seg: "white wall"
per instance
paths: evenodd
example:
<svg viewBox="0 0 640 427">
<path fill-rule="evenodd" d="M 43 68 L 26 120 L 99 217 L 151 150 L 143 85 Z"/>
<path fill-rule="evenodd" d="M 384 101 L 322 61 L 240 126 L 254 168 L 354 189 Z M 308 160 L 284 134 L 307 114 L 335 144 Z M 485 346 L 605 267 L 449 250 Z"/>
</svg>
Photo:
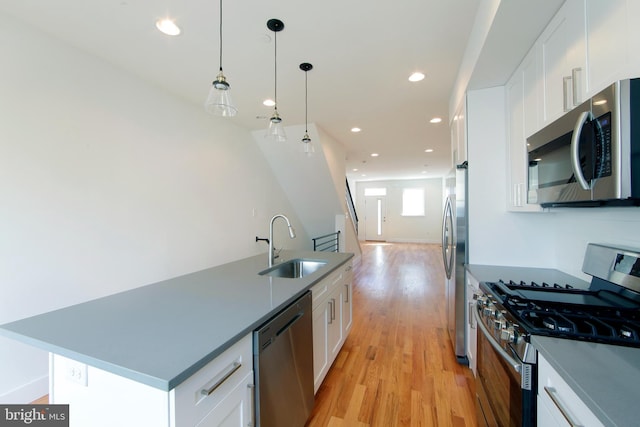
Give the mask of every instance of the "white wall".
<svg viewBox="0 0 640 427">
<path fill-rule="evenodd" d="M 430 178 L 432 179 L 377 181 L 357 181 L 355 193 L 357 213 L 359 218 L 359 240 L 366 240 L 366 214 L 364 188 L 387 188 L 387 194 L 385 198 L 386 210 L 386 221 L 384 225 L 384 232 L 387 241 L 394 242 L 441 243 L 441 229 L 443 202 L 443 184 L 441 178 Z M 425 217 L 410 217 L 402 216 L 402 193 L 404 188 L 423 188 L 425 192 Z"/>
<path fill-rule="evenodd" d="M 469 176 L 469 244 L 470 264 L 482 264 L 555 268 L 585 279 L 591 279 L 581 271 L 584 254 L 589 242 L 626 246 L 640 249 L 640 208 L 566 208 L 537 213 L 515 213 L 506 211 L 506 146 L 505 99 L 503 86 L 468 92 L 467 101 Z"/>
<path fill-rule="evenodd" d="M 342 159 L 342 170 L 344 176 L 344 152 L 340 155 L 335 155 L 332 150 L 333 145 L 325 150 L 324 144 L 332 144 L 323 138 L 314 124 L 310 124 L 308 128 L 310 137 L 315 145 L 315 152 L 312 156 L 308 156 L 302 152 L 302 145 L 301 140 L 305 129 L 304 125 L 295 125 L 286 127 L 287 141 L 279 142 L 264 138 L 264 130 L 252 132 L 253 138 L 270 165 L 276 178 L 288 196 L 298 216 L 303 222 L 307 234 L 312 237 L 318 237 L 335 231 L 335 216 L 344 213 L 342 199 L 338 196 L 331 172 L 332 162 L 335 158 Z M 314 244 L 309 240 L 305 249 L 311 250 Z M 324 157 L 326 152 L 332 154 L 331 158 Z"/>
<path fill-rule="evenodd" d="M 186 104 L 127 73 L 0 15 L 0 37 L 3 41 L 0 80 L 0 324 L 264 252 L 267 245 L 255 242 L 255 235 L 267 235 L 270 216 L 277 212 L 288 214 L 299 231 L 297 240 L 289 240 L 284 229 L 279 239 L 293 249 L 308 245 L 308 237 L 250 133 L 230 122 L 207 115 L 200 107 Z M 25 403 L 46 393 L 48 365 L 45 353 L 0 336 L 0 401 L 4 403 Z"/>
</svg>

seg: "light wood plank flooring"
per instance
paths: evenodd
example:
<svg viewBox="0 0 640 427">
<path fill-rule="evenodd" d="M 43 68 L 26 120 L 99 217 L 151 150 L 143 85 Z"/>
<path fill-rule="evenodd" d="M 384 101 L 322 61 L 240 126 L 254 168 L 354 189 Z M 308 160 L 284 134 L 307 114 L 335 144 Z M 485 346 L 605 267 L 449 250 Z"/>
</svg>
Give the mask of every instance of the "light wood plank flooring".
<svg viewBox="0 0 640 427">
<path fill-rule="evenodd" d="M 354 317 L 352 330 L 317 395 L 314 410 L 307 427 L 409 426 L 476 427 L 474 406 L 475 386 L 471 370 L 456 363 L 446 329 L 446 312 L 444 290 L 444 276 L 440 245 L 408 244 L 364 243 L 361 263 L 354 269 L 353 304 Z M 33 403 L 48 403 L 47 395 Z"/>
<path fill-rule="evenodd" d="M 316 403 L 307 427 L 342 426 L 439 426 L 475 426 L 475 385 L 473 375 L 469 369 L 456 362 L 446 328 L 445 284 L 440 245 L 369 243 L 362 244 L 363 251 L 361 263 L 354 269 L 353 306 L 354 318 L 351 332 L 316 396 Z"/>
</svg>

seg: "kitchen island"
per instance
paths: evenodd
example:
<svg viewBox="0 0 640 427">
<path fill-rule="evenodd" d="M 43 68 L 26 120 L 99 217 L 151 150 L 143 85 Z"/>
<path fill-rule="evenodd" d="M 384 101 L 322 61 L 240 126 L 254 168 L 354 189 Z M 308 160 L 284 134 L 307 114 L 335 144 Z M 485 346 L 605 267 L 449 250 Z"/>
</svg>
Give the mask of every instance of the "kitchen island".
<svg viewBox="0 0 640 427">
<path fill-rule="evenodd" d="M 236 345 L 246 340 L 250 333 L 352 258 L 353 254 L 326 252 L 281 251 L 279 263 L 296 257 L 323 261 L 327 264 L 313 273 L 298 279 L 281 278 L 258 274 L 267 268 L 267 255 L 259 255 L 43 314 L 0 326 L 1 334 L 38 347 L 56 355 L 99 370 L 99 375 L 114 376 L 159 392 L 159 400 L 165 399 L 167 393 L 175 389 Z M 86 387 L 86 375 L 81 366 L 69 375 Z M 70 414 L 73 420 L 73 405 Z"/>
</svg>

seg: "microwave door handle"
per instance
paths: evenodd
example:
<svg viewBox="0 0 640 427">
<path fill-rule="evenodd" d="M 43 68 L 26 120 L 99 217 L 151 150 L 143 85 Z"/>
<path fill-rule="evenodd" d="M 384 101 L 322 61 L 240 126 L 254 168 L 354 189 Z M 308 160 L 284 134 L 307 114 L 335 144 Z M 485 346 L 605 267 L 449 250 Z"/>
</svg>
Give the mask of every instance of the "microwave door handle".
<svg viewBox="0 0 640 427">
<path fill-rule="evenodd" d="M 590 186 L 584 177 L 580 163 L 579 152 L 579 142 L 583 126 L 589 120 L 593 118 L 592 113 L 587 111 L 581 113 L 576 123 L 573 133 L 571 143 L 571 159 L 574 175 L 583 190 L 590 190 Z"/>
</svg>

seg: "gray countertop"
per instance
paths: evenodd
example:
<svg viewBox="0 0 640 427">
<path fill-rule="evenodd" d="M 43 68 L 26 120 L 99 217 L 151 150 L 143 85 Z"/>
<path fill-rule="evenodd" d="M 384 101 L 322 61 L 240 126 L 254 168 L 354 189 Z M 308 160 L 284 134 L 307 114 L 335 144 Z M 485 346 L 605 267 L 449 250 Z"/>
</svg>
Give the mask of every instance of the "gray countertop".
<svg viewBox="0 0 640 427">
<path fill-rule="evenodd" d="M 353 256 L 351 253 L 282 251 L 280 259 L 284 260 L 301 257 L 328 261 L 328 265 L 301 279 L 276 278 L 257 274 L 266 268 L 267 255 L 263 254 L 57 310 L 6 324 L 0 326 L 0 334 L 163 390 L 171 390 L 248 333 L 255 329 Z"/>
<path fill-rule="evenodd" d="M 534 346 L 605 426 L 624 427 L 638 425 L 640 414 L 638 406 L 638 396 L 640 392 L 640 349 L 539 336 L 533 336 L 531 341 Z"/>
<path fill-rule="evenodd" d="M 637 425 L 640 412 L 637 407 L 637 397 L 640 392 L 640 349 L 541 336 L 532 336 L 531 341 L 533 345 L 570 386 L 605 426 L 618 427 Z M 565 284 L 570 284 L 577 288 L 588 288 L 588 282 L 554 269 L 544 269 L 521 267 L 509 267 L 478 265 L 467 265 L 468 272 L 479 281 L 518 280 Z"/>
</svg>

